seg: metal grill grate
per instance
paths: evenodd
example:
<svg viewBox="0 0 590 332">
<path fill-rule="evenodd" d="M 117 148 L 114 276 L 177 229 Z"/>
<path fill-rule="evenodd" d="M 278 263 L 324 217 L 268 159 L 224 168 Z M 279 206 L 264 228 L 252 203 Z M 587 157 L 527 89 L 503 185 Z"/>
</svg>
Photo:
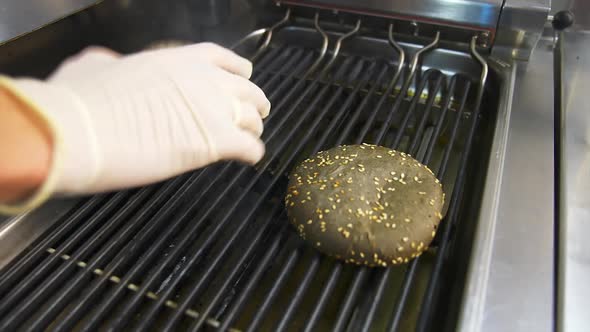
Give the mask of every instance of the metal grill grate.
<svg viewBox="0 0 590 332">
<path fill-rule="evenodd" d="M 371 59 L 339 53 L 341 44 L 354 37 L 359 27 L 339 38 L 332 52 L 328 52 L 328 37 L 320 27 L 316 15 L 316 29 L 323 37 L 321 49 L 306 49 L 293 45 L 263 44 L 256 55 L 254 81 L 263 88 L 274 106 L 263 137 L 267 147 L 267 156 L 256 168 L 246 167 L 233 162 L 218 164 L 172 180 L 140 189 L 92 197 L 75 207 L 38 241 L 3 270 L 0 277 L 0 329 L 6 331 L 20 328 L 33 330 L 160 329 L 198 330 L 208 326 L 223 330 L 233 328 L 247 331 L 266 330 L 398 330 L 408 325 L 403 318 L 412 310 L 417 311 L 410 325 L 421 331 L 427 330 L 440 284 L 452 227 L 458 216 L 467 162 L 478 120 L 479 106 L 468 109 L 469 96 L 475 96 L 473 105 L 480 105 L 488 68 L 472 46 L 472 54 L 484 68 L 477 90 L 470 79 L 459 74 L 449 77 L 434 67 L 423 72 L 419 65 L 420 56 L 437 46 L 438 38 L 415 54 L 408 66 L 404 66 L 405 52 L 394 40 L 390 29 L 390 42 L 399 55 L 396 63 L 385 59 Z M 409 265 L 384 269 L 373 269 L 349 266 L 322 256 L 302 242 L 287 224 L 282 200 L 286 186 L 286 174 L 296 162 L 314 152 L 340 144 L 362 142 L 380 144 L 408 152 L 435 170 L 450 198 L 447 215 L 435 240 L 434 250 L 412 261 Z M 419 312 L 410 307 L 411 296 L 423 265 L 430 265 L 425 290 L 419 296 Z"/>
</svg>

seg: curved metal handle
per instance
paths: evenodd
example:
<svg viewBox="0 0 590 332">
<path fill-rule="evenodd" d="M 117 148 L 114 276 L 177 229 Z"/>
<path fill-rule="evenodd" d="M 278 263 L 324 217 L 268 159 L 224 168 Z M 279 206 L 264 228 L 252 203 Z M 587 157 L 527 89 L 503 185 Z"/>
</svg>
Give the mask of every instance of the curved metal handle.
<svg viewBox="0 0 590 332">
<path fill-rule="evenodd" d="M 269 45 L 272 38 L 272 32 L 276 29 L 287 23 L 290 18 L 290 7 L 286 13 L 284 17 L 278 22 L 269 28 L 264 28 L 253 31 L 238 41 L 230 47 L 232 50 L 235 49 L 246 41 L 257 36 L 262 36 L 259 38 L 265 37 L 264 42 L 258 48 L 255 54 L 251 59 L 252 61 L 260 55 Z"/>
<path fill-rule="evenodd" d="M 440 39 L 440 31 L 437 31 L 435 38 L 431 43 L 418 50 L 411 61 L 410 72 L 408 79 L 414 78 L 413 77 L 415 73 L 415 72 L 418 65 L 419 59 L 422 54 L 429 51 L 437 46 Z"/>
<path fill-rule="evenodd" d="M 405 53 L 403 49 L 395 40 L 393 36 L 393 23 L 389 25 L 388 35 L 389 43 L 396 51 L 399 55 L 399 61 L 396 73 L 390 82 L 390 85 L 388 86 L 388 90 L 392 88 L 397 82 L 400 76 L 403 69 L 403 67 L 405 63 Z"/>
<path fill-rule="evenodd" d="M 361 20 L 359 19 L 356 23 L 355 27 L 350 31 L 344 34 L 338 38 L 334 47 L 330 60 L 326 65 L 322 71 L 322 74 L 326 74 L 325 73 L 333 64 L 338 55 L 341 48 L 341 46 L 344 40 L 349 38 L 357 34 L 360 29 L 361 24 Z"/>
<path fill-rule="evenodd" d="M 292 9 L 288 8 L 283 19 L 282 19 L 269 28 L 266 29 L 265 34 L 265 39 L 261 45 L 259 47 L 254 55 L 251 59 L 252 62 L 256 61 L 259 57 L 266 49 L 270 44 L 273 34 L 273 32 L 277 29 L 281 27 L 289 21 L 290 17 L 291 10 Z"/>
<path fill-rule="evenodd" d="M 400 97 L 405 95 L 407 92 L 415 75 L 418 66 L 419 60 L 421 55 L 431 50 L 437 46 L 440 38 L 440 33 L 441 32 L 437 31 L 435 38 L 431 43 L 425 46 L 416 52 L 413 57 L 411 63 L 410 67 L 410 71 L 404 83 L 400 92 Z"/>
<path fill-rule="evenodd" d="M 477 40 L 478 36 L 477 35 L 472 37 L 470 45 L 471 55 L 481 64 L 482 68 L 476 100 L 475 106 L 476 108 L 480 106 L 483 96 L 485 84 L 486 83 L 489 70 L 489 66 L 485 60 L 478 52 L 476 48 L 477 44 Z"/>
<path fill-rule="evenodd" d="M 314 25 L 317 31 L 321 34 L 323 39 L 322 46 L 321 51 L 320 49 L 320 54 L 313 64 L 310 67 L 305 73 L 302 77 L 306 77 L 312 73 L 319 65 L 323 59 L 327 51 L 329 40 L 329 39 L 326 33 L 321 27 L 319 24 L 319 12 L 315 13 L 314 21 Z"/>
</svg>

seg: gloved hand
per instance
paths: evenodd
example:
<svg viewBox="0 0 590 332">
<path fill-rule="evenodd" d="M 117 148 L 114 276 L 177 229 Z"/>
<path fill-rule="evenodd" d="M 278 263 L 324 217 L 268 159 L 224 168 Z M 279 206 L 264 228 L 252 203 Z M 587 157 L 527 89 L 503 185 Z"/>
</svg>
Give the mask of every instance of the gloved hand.
<svg viewBox="0 0 590 332">
<path fill-rule="evenodd" d="M 50 174 L 43 187 L 26 205 L 35 205 L 53 192 L 68 193 L 92 193 L 142 185 L 161 180 L 225 159 L 234 159 L 253 164 L 260 160 L 264 153 L 264 146 L 259 138 L 263 130 L 262 119 L 269 114 L 270 104 L 262 91 L 248 80 L 252 71 L 252 63 L 228 50 L 210 43 L 205 43 L 182 47 L 151 51 L 125 56 L 99 49 L 91 49 L 65 62 L 47 81 L 1 78 L 0 84 L 11 91 L 32 108 L 46 121 L 53 136 L 53 159 Z"/>
</svg>

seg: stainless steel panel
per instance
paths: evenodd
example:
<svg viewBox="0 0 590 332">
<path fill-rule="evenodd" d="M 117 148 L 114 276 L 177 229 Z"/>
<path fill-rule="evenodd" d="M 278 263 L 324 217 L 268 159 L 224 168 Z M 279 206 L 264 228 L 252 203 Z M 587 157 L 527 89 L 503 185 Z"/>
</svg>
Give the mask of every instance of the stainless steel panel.
<svg viewBox="0 0 590 332">
<path fill-rule="evenodd" d="M 590 320 L 588 313 L 588 299 L 590 299 L 590 285 L 587 280 L 590 275 L 590 242 L 586 239 L 590 231 L 590 106 L 588 102 L 588 93 L 590 89 L 590 35 L 588 31 L 572 31 L 564 33 L 564 90 L 565 116 L 564 149 L 562 159 L 562 208 L 560 222 L 560 261 L 559 326 L 561 331 L 587 331 Z"/>
<path fill-rule="evenodd" d="M 399 17 L 412 18 L 451 24 L 495 30 L 503 0 L 423 0 L 419 1 L 411 0 L 399 0 L 395 1 L 373 0 L 366 1 L 350 0 L 289 0 L 281 2 L 305 4 L 315 6 L 321 6 L 346 10 Z"/>
<path fill-rule="evenodd" d="M 0 215 L 0 270 L 26 248 L 58 220 L 60 216 L 64 215 L 78 200 L 74 198 L 66 199 L 53 200 L 35 210 L 13 218 L 4 218 Z"/>
<path fill-rule="evenodd" d="M 499 19 L 495 42 L 492 51 L 492 56 L 502 59 L 528 60 L 537 43 L 540 38 L 550 10 L 551 4 L 551 0 L 506 0 Z"/>
<path fill-rule="evenodd" d="M 562 10 L 570 10 L 575 16 L 575 21 L 574 28 L 586 30 L 590 29 L 590 1 L 584 0 L 552 0 L 552 14 Z"/>
<path fill-rule="evenodd" d="M 551 42 L 542 40 L 526 68 L 520 61 L 505 69 L 510 71 L 508 89 L 513 89 L 508 99 L 500 101 L 507 106 L 501 107 L 495 137 L 478 227 L 476 231 L 472 256 L 459 325 L 459 331 L 472 332 L 486 331 L 537 332 L 552 331 L 553 323 L 554 248 L 553 244 L 554 198 L 553 173 L 553 82 Z"/>
<path fill-rule="evenodd" d="M 45 0 L 3 0 L 0 4 L 0 44 L 7 41 L 37 29 L 90 6 L 102 0 L 53 0 L 49 1 Z"/>
</svg>

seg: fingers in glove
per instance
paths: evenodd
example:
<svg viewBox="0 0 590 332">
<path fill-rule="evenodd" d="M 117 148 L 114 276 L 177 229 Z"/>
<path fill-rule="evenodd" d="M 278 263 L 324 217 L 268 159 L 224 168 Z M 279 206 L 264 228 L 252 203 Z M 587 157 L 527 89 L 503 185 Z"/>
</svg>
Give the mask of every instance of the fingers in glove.
<svg viewBox="0 0 590 332">
<path fill-rule="evenodd" d="M 261 117 L 256 108 L 252 104 L 242 102 L 237 104 L 234 116 L 234 123 L 240 128 L 250 132 L 257 137 L 261 137 L 263 130 L 263 122 Z"/>
<path fill-rule="evenodd" d="M 122 57 L 122 55 L 110 49 L 104 47 L 98 46 L 89 46 L 84 49 L 78 53 L 67 58 L 62 62 L 62 65 L 68 65 L 74 63 L 80 62 L 89 63 L 108 63 L 114 60 L 118 59 Z"/>
<path fill-rule="evenodd" d="M 250 81 L 238 76 L 229 73 L 227 79 L 224 78 L 224 81 L 226 81 L 230 84 L 230 88 L 232 92 L 236 93 L 238 98 L 243 101 L 250 103 L 254 105 L 260 117 L 265 118 L 269 115 L 271 105 L 264 92 L 256 85 Z"/>
<path fill-rule="evenodd" d="M 232 51 L 212 43 L 201 43 L 185 47 L 187 51 L 193 54 L 197 57 L 207 59 L 216 65 L 229 72 L 243 77 L 249 79 L 252 73 L 252 63 L 248 60 L 238 55 Z"/>
<path fill-rule="evenodd" d="M 250 132 L 242 129 L 237 129 L 232 135 L 232 142 L 229 144 L 224 144 L 219 151 L 221 159 L 230 160 L 236 160 L 251 164 L 255 164 L 261 160 L 265 153 L 265 148 L 264 143 Z"/>
<path fill-rule="evenodd" d="M 79 53 L 67 59 L 50 75 L 49 80 L 53 80 L 74 79 L 78 77 L 85 77 L 93 73 L 102 66 L 110 64 L 119 59 L 121 55 L 107 48 L 95 46 L 92 46 L 85 49 Z"/>
</svg>

